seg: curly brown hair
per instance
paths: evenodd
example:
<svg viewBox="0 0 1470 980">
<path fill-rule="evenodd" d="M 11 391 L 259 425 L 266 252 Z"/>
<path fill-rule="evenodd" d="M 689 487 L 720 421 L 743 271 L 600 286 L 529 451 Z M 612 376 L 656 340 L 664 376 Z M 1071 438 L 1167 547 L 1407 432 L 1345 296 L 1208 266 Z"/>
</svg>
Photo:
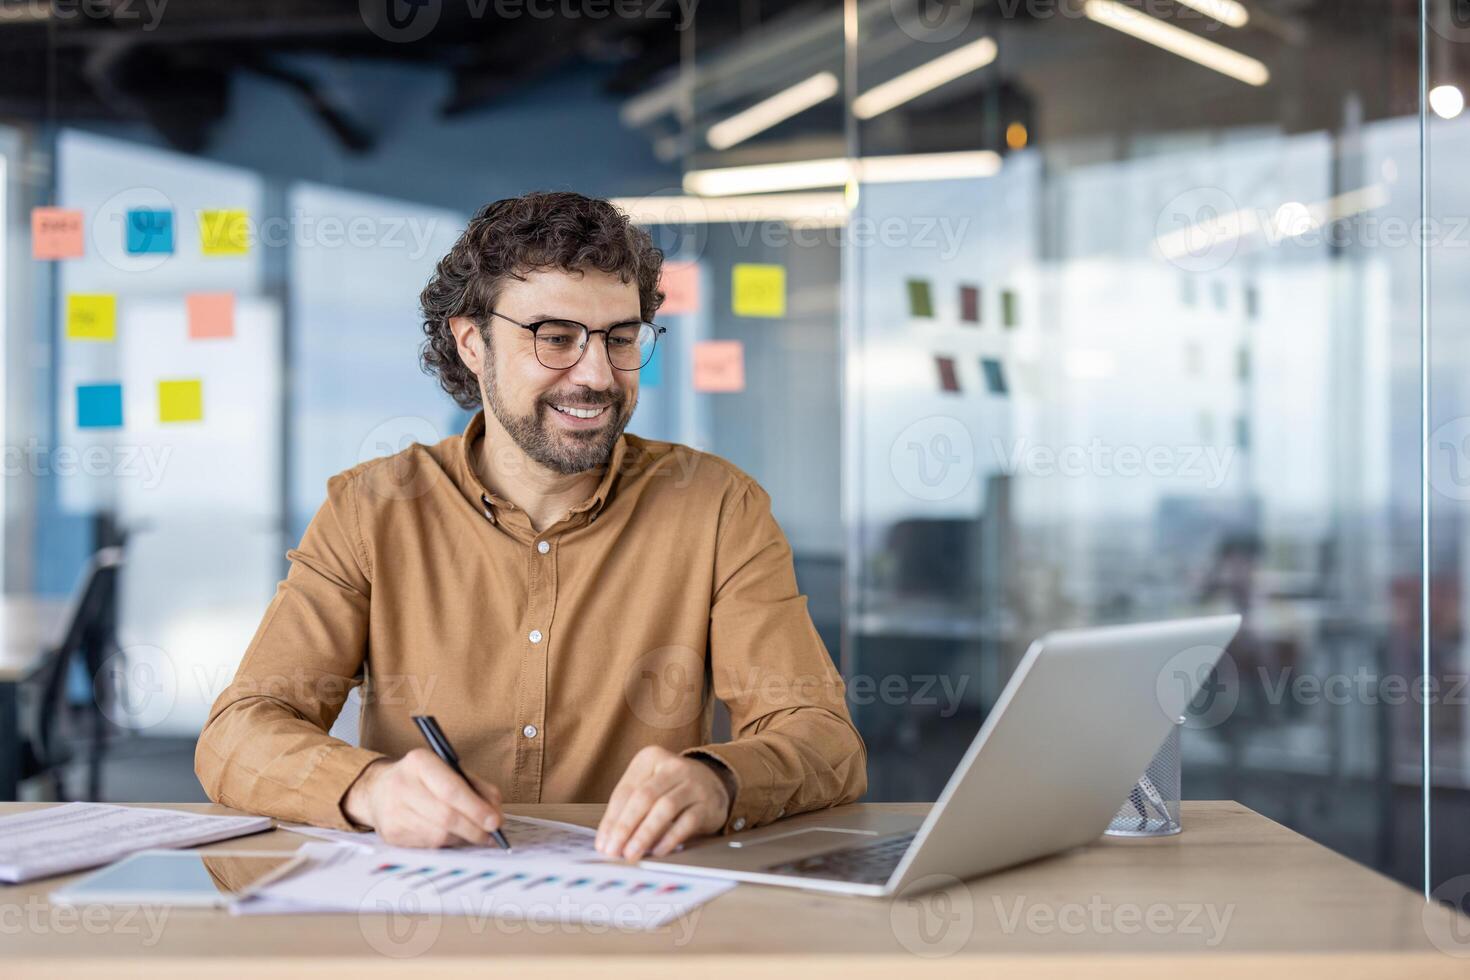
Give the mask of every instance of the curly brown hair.
<svg viewBox="0 0 1470 980">
<path fill-rule="evenodd" d="M 665 297 L 658 287 L 663 256 L 646 232 L 610 202 L 570 192 L 535 192 L 486 204 L 472 219 L 452 248 L 442 259 L 419 297 L 425 338 L 421 348 L 422 370 L 437 377 L 442 388 L 462 407 L 470 410 L 481 405 L 478 379 L 461 360 L 449 322 L 452 317 L 472 317 L 488 342 L 487 318 L 508 279 L 523 279 L 527 272 L 555 267 L 571 272 L 595 269 L 637 282 L 642 318 L 651 320 Z"/>
</svg>

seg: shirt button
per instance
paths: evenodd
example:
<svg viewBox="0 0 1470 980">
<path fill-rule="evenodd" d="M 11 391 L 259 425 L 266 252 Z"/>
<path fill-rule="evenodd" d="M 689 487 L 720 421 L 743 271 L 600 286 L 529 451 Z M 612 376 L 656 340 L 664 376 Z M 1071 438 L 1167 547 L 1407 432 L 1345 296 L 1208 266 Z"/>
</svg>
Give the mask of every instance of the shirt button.
<svg viewBox="0 0 1470 980">
<path fill-rule="evenodd" d="M 744 817 L 739 817 L 733 822 L 732 827 L 736 832 L 743 830 L 746 825 L 746 821 Z"/>
<path fill-rule="evenodd" d="M 547 541 L 542 541 L 537 544 L 537 549 L 540 554 L 547 554 L 551 548 Z"/>
<path fill-rule="evenodd" d="M 534 738 L 537 734 L 537 728 L 533 725 L 528 724 L 523 729 L 523 735 L 527 738 Z"/>
<path fill-rule="evenodd" d="M 544 635 L 538 630 L 532 630 L 528 635 L 529 640 L 534 644 L 542 641 Z"/>
</svg>

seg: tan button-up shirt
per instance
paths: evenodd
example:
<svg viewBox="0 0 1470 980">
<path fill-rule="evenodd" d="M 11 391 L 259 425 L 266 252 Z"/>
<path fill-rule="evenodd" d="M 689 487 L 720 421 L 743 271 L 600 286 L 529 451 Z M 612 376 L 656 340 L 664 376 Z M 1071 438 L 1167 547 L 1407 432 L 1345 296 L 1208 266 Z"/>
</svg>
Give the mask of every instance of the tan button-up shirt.
<svg viewBox="0 0 1470 980">
<path fill-rule="evenodd" d="M 623 436 L 594 494 L 551 526 L 535 532 L 525 513 L 483 487 L 472 464 L 486 434 L 478 413 L 462 435 L 360 465 L 329 480 L 327 499 L 309 526 L 231 684 L 216 700 L 196 748 L 196 773 L 216 802 L 288 820 L 350 828 L 340 805 L 348 789 L 368 763 L 425 745 L 410 716 L 434 714 L 468 770 L 498 785 L 507 802 L 606 802 L 634 753 L 650 743 L 724 764 L 736 788 L 726 830 L 756 826 L 785 815 L 856 800 L 866 789 L 866 751 L 845 706 L 844 687 L 797 591 L 789 545 L 771 513 L 769 497 L 751 478 L 720 458 L 679 445 Z M 352 685 L 362 682 L 360 747 L 328 736 Z M 713 696 L 728 705 L 733 740 L 710 745 Z"/>
</svg>

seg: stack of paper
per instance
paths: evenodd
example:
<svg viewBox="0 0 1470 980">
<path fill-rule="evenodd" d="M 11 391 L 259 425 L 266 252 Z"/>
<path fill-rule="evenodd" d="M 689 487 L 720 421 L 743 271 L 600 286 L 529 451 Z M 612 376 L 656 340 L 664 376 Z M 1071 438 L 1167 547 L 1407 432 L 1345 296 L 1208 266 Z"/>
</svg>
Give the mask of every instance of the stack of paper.
<svg viewBox="0 0 1470 980">
<path fill-rule="evenodd" d="M 134 852 L 149 849 L 188 847 L 272 829 L 273 821 L 266 817 L 234 816 L 211 816 L 166 809 L 76 802 L 0 818 L 0 881 L 18 882 L 107 864 Z"/>
<path fill-rule="evenodd" d="M 735 886 L 732 882 L 647 871 L 623 864 L 577 860 L 564 856 L 531 853 L 512 836 L 513 851 L 491 851 L 483 848 L 417 849 L 382 847 L 374 849 L 323 842 L 305 844 L 300 851 L 309 858 L 306 867 L 261 888 L 232 907 L 237 914 L 275 914 L 304 912 L 421 915 L 455 915 L 581 924 L 624 929 L 653 929 L 690 911 Z"/>
</svg>

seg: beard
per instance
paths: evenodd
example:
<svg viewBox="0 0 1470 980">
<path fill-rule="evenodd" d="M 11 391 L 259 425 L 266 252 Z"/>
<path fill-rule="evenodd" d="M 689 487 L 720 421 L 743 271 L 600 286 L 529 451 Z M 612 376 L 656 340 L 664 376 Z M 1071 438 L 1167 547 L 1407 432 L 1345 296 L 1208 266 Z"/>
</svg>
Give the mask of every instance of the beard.
<svg viewBox="0 0 1470 980">
<path fill-rule="evenodd" d="M 530 414 L 518 415 L 507 406 L 499 396 L 492 364 L 480 379 L 482 398 L 500 424 L 528 458 L 562 475 L 573 475 L 603 466 L 608 461 L 636 406 L 636 399 L 629 405 L 624 389 L 597 391 L 583 386 L 538 397 Z M 553 403 L 572 403 L 586 407 L 608 406 L 607 421 L 597 429 L 569 430 L 560 427 L 553 417 Z"/>
</svg>

